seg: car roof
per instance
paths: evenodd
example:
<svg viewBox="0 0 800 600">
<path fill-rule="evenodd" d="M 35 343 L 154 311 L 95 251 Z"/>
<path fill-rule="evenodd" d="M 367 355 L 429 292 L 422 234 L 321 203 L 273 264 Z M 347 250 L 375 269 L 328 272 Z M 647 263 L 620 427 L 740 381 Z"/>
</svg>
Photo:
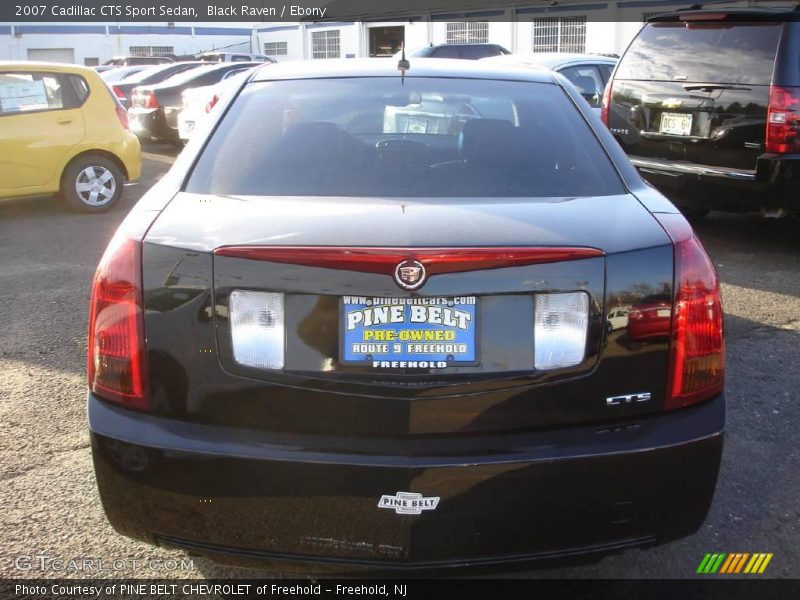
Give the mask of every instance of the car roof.
<svg viewBox="0 0 800 600">
<path fill-rule="evenodd" d="M 93 68 L 79 65 L 65 63 L 45 62 L 19 61 L 0 61 L 0 70 L 17 70 L 40 71 L 70 73 L 84 75 L 88 74 L 99 75 Z"/>
<path fill-rule="evenodd" d="M 339 59 L 312 61 L 288 61 L 265 65 L 255 71 L 250 81 L 355 77 L 401 77 L 395 60 L 383 58 L 366 58 L 364 59 Z M 410 69 L 406 71 L 405 77 L 461 78 L 524 81 L 548 83 L 556 83 L 556 79 L 551 73 L 513 65 L 495 64 L 485 61 L 468 61 L 456 59 L 421 58 L 415 59 L 411 58 Z"/>
<path fill-rule="evenodd" d="M 574 53 L 531 53 L 527 54 L 513 54 L 483 58 L 480 62 L 491 62 L 501 64 L 525 66 L 536 66 L 545 67 L 551 69 L 567 65 L 573 63 L 590 63 L 614 65 L 619 60 L 615 58 L 596 54 Z"/>
</svg>

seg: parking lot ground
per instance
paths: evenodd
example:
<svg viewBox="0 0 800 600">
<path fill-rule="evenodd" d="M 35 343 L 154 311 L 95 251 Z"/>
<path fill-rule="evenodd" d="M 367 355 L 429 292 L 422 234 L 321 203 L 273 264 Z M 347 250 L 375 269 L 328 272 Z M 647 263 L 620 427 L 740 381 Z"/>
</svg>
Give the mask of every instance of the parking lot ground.
<svg viewBox="0 0 800 600">
<path fill-rule="evenodd" d="M 146 146 L 143 179 L 128 188 L 122 204 L 106 215 L 88 216 L 69 212 L 55 198 L 0 203 L 0 501 L 0 577 L 195 577 L 274 576 L 288 573 L 229 569 L 195 557 L 191 568 L 180 568 L 186 554 L 148 546 L 119 537 L 106 522 L 94 484 L 85 413 L 85 347 L 90 283 L 96 263 L 116 227 L 133 203 L 170 167 L 176 152 L 169 146 Z M 764 577 L 800 577 L 800 482 L 797 469 L 800 459 L 796 435 L 800 416 L 800 220 L 765 221 L 759 217 L 713 213 L 695 227 L 721 274 L 726 313 L 728 426 L 723 462 L 714 504 L 704 527 L 692 537 L 657 548 L 627 551 L 588 565 L 503 572 L 504 577 L 691 577 L 706 552 L 769 552 L 775 554 Z M 16 557 L 38 555 L 61 559 L 91 557 L 105 561 L 125 561 L 125 568 L 101 571 L 23 568 Z"/>
</svg>

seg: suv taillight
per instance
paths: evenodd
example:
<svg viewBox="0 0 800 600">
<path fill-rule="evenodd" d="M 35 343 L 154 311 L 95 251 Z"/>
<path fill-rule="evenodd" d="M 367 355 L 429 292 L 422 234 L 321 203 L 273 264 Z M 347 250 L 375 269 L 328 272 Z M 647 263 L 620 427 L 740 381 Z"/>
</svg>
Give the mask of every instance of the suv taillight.
<svg viewBox="0 0 800 600">
<path fill-rule="evenodd" d="M 657 218 L 675 243 L 675 296 L 671 332 L 670 368 L 665 410 L 675 409 L 708 399 L 721 393 L 724 385 L 724 362 L 725 358 L 722 303 L 718 277 L 712 263 L 684 217 L 679 214 L 656 214 Z"/>
<path fill-rule="evenodd" d="M 144 92 L 143 105 L 144 108 L 150 108 L 154 109 L 159 108 L 159 104 L 158 99 L 155 92 L 152 91 Z"/>
<path fill-rule="evenodd" d="M 121 88 L 119 86 L 115 85 L 111 87 L 114 94 L 118 99 L 125 100 L 125 95 Z"/>
<path fill-rule="evenodd" d="M 89 387 L 92 392 L 103 399 L 141 410 L 149 410 L 145 348 L 141 270 L 142 236 L 152 218 L 146 217 L 146 223 L 137 223 L 146 215 L 132 213 L 119 229 L 107 248 L 97 268 L 94 279 L 90 303 L 87 371 Z"/>
<path fill-rule="evenodd" d="M 800 152 L 800 91 L 800 87 L 784 87 L 772 85 L 770 89 L 769 105 L 768 109 L 765 150 L 769 153 L 779 153 L 779 154 Z"/>
<path fill-rule="evenodd" d="M 613 80 L 610 79 L 604 89 L 600 113 L 600 117 L 603 123 L 609 128 L 609 114 L 612 91 Z"/>
</svg>

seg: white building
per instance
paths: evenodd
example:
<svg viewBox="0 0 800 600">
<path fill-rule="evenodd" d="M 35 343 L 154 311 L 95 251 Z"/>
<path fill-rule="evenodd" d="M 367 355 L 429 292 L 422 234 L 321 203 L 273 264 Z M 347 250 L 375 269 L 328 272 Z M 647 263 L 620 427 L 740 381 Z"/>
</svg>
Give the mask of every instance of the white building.
<svg viewBox="0 0 800 600">
<path fill-rule="evenodd" d="M 621 0 L 592 4 L 565 4 L 552 2 L 555 6 L 544 5 L 477 11 L 470 13 L 437 15 L 433 14 L 414 15 L 392 22 L 329 22 L 290 24 L 282 23 L 266 24 L 256 27 L 259 50 L 278 59 L 342 58 L 392 55 L 404 42 L 407 50 L 431 44 L 467 42 L 480 43 L 498 43 L 514 53 L 543 52 L 591 52 L 620 54 L 638 31 L 644 19 L 655 13 L 686 6 L 686 1 L 666 4 L 661 0 Z"/>
<path fill-rule="evenodd" d="M 658 0 L 505 0 L 509 5 L 503 8 L 489 2 L 479 8 L 480 0 L 461 1 L 477 7 L 468 12 L 443 14 L 420 11 L 421 2 L 397 2 L 397 10 L 395 21 L 370 22 L 369 12 L 375 5 L 368 0 L 331 0 L 329 14 L 349 14 L 355 22 L 281 23 L 263 24 L 257 27 L 257 37 L 259 50 L 278 59 L 307 59 L 388 56 L 405 44 L 408 50 L 431 44 L 448 43 L 498 43 L 514 53 L 547 52 L 580 52 L 621 54 L 648 17 L 689 6 L 692 1 Z M 756 4 L 754 0 L 725 3 L 726 8 Z M 765 3 L 759 0 L 757 5 L 773 4 L 779 6 L 791 6 L 790 0 Z"/>
<path fill-rule="evenodd" d="M 0 23 L 0 60 L 38 60 L 74 63 L 92 66 L 103 63 L 114 56 L 131 54 L 136 55 L 167 54 L 182 55 L 223 48 L 227 51 L 256 51 L 252 23 L 175 23 L 34 23 Z"/>
</svg>

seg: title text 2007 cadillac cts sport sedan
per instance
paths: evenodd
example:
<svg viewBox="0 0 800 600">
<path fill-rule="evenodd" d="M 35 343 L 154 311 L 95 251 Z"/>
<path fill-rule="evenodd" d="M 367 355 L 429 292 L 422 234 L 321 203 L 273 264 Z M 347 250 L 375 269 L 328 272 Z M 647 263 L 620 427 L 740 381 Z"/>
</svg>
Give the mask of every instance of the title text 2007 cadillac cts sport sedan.
<svg viewBox="0 0 800 600">
<path fill-rule="evenodd" d="M 673 540 L 698 530 L 712 501 L 721 454 L 724 425 L 722 309 L 716 271 L 684 218 L 663 196 L 645 184 L 581 96 L 557 74 L 455 61 L 414 61 L 403 77 L 392 60 L 272 65 L 259 69 L 220 105 L 172 168 L 129 214 L 99 263 L 92 294 L 89 340 L 89 422 L 98 486 L 107 517 L 121 534 L 234 562 L 288 560 L 401 568 L 458 566 L 604 552 Z M 654 295 L 670 299 L 657 308 L 661 334 L 631 340 L 626 326 L 607 328 L 608 314 L 633 308 Z"/>
</svg>

